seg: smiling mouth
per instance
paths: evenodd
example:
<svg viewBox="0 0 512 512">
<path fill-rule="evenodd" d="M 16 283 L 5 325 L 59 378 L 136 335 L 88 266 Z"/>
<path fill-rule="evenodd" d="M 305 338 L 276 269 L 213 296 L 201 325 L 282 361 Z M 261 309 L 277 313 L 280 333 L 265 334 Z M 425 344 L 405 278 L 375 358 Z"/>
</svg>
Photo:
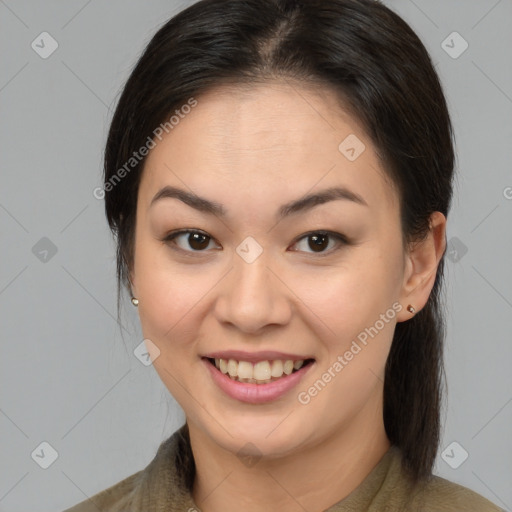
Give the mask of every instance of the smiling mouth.
<svg viewBox="0 0 512 512">
<path fill-rule="evenodd" d="M 313 363 L 315 359 L 295 360 L 272 360 L 260 361 L 254 364 L 247 361 L 239 361 L 232 359 L 228 359 L 206 358 L 212 366 L 231 379 L 239 382 L 257 384 L 267 384 L 276 381 L 293 373 Z"/>
</svg>

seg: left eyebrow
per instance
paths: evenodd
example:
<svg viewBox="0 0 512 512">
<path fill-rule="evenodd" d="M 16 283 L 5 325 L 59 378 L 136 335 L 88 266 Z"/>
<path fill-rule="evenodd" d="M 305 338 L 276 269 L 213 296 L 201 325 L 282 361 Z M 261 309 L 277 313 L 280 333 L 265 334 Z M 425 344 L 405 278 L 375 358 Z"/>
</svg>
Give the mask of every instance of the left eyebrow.
<svg viewBox="0 0 512 512">
<path fill-rule="evenodd" d="M 348 200 L 364 206 L 368 206 L 367 202 L 358 194 L 344 187 L 332 187 L 316 193 L 310 194 L 302 198 L 290 202 L 280 207 L 276 218 L 281 219 L 292 214 L 309 210 L 315 206 L 336 200 Z"/>
</svg>

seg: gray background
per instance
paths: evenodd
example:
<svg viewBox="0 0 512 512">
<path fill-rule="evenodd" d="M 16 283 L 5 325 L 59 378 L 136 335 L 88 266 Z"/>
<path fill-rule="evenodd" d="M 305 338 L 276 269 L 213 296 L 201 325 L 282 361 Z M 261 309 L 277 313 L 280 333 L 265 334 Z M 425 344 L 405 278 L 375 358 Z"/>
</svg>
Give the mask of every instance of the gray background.
<svg viewBox="0 0 512 512">
<path fill-rule="evenodd" d="M 101 184 L 101 156 L 108 123 L 117 95 L 138 55 L 160 25 L 189 2 L 163 1 L 28 1 L 0 0 L 1 74 L 0 78 L 1 144 L 0 232 L 1 236 L 0 307 L 2 334 L 0 428 L 3 463 L 0 478 L 0 511 L 61 511 L 144 467 L 152 459 L 160 442 L 180 426 L 185 418 L 151 366 L 145 367 L 132 353 L 142 338 L 135 309 L 125 302 L 122 335 L 115 321 L 115 252 L 103 213 L 103 202 L 94 198 L 92 190 Z M 512 231 L 512 58 L 512 1 L 387 0 L 388 4 L 408 21 L 428 47 L 446 90 L 456 132 L 459 174 L 448 228 L 449 256 L 447 263 L 448 335 L 446 355 L 449 394 L 443 440 L 436 466 L 437 474 L 473 489 L 512 512 L 512 343 Z M 44 60 L 30 45 L 45 30 L 59 43 L 56 51 Z M 464 41 L 446 37 L 456 30 L 470 44 L 466 51 L 454 59 Z M 39 466 L 51 461 L 51 449 L 40 443 L 47 441 L 59 455 L 46 470 Z"/>
</svg>

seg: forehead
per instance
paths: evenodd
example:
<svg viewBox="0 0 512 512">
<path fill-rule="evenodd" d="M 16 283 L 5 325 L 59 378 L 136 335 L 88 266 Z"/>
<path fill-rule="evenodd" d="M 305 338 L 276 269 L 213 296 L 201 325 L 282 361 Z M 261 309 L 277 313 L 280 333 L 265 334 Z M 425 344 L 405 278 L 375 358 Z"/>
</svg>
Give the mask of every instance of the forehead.
<svg viewBox="0 0 512 512">
<path fill-rule="evenodd" d="M 295 83 L 278 81 L 248 86 L 223 86 L 196 98 L 197 104 L 188 114 L 184 114 L 168 133 L 164 133 L 161 140 L 155 139 L 156 145 L 150 152 L 146 161 L 139 192 L 142 196 L 156 193 L 159 188 L 169 184 L 184 186 L 203 196 L 208 196 L 211 187 L 215 187 L 218 201 L 228 203 L 233 201 L 233 192 L 251 192 L 251 196 L 295 198 L 316 188 L 340 185 L 354 188 L 364 196 L 369 204 L 385 201 L 394 208 L 396 201 L 394 190 L 382 167 L 372 143 L 365 133 L 360 122 L 343 109 L 339 98 L 331 89 L 306 87 Z"/>
</svg>

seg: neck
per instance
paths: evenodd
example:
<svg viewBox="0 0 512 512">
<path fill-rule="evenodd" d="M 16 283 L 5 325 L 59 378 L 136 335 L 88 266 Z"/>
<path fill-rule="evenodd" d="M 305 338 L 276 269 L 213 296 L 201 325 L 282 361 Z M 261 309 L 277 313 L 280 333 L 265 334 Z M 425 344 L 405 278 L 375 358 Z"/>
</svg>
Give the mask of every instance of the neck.
<svg viewBox="0 0 512 512">
<path fill-rule="evenodd" d="M 263 457 L 253 465 L 244 466 L 236 455 L 222 448 L 202 430 L 189 423 L 190 439 L 196 465 L 196 474 L 192 494 L 195 503 L 204 512 L 238 512 L 242 510 L 249 512 L 276 510 L 284 512 L 296 512 L 300 510 L 322 511 L 345 498 L 359 485 L 377 464 L 390 447 L 390 443 L 385 433 L 381 409 L 373 407 L 361 411 L 359 417 L 349 425 L 338 429 L 320 440 L 285 457 L 276 459 Z"/>
</svg>

